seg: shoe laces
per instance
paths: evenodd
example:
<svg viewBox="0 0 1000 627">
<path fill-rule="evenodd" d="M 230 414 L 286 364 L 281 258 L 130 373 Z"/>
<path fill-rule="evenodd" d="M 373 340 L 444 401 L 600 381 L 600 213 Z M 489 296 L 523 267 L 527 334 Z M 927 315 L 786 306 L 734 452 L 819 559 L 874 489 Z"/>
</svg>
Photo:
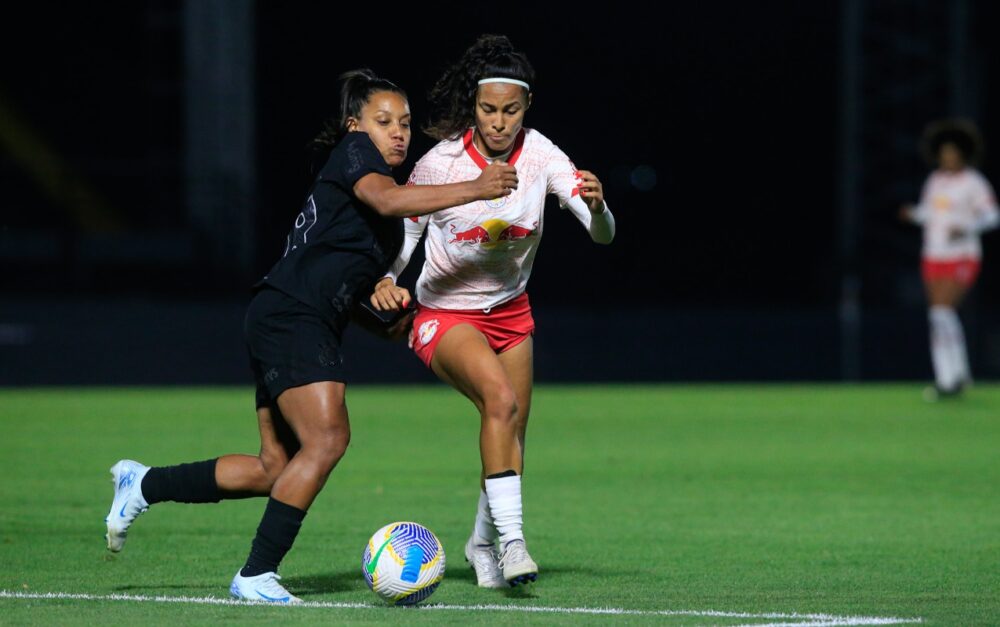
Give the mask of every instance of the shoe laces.
<svg viewBox="0 0 1000 627">
<path fill-rule="evenodd" d="M 524 542 L 519 540 L 513 540 L 505 548 L 499 560 L 499 565 L 502 569 L 507 564 L 512 562 L 516 563 L 522 561 L 528 557 Z"/>
<path fill-rule="evenodd" d="M 471 552 L 472 559 L 476 567 L 480 569 L 487 569 L 491 570 L 495 568 L 497 563 L 498 557 L 496 550 L 491 547 L 481 547 L 476 544 Z"/>
<path fill-rule="evenodd" d="M 270 572 L 272 573 L 265 573 L 265 576 L 260 579 L 259 588 L 263 590 L 268 595 L 276 598 L 284 596 L 290 597 L 292 596 L 278 581 L 282 578 L 276 573 Z"/>
</svg>

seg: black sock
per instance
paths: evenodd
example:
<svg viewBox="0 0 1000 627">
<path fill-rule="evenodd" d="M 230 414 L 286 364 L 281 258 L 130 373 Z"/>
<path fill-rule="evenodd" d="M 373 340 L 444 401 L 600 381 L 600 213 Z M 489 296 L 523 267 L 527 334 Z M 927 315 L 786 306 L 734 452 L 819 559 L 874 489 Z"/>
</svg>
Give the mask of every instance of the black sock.
<svg viewBox="0 0 1000 627">
<path fill-rule="evenodd" d="M 245 566 L 241 569 L 240 574 L 245 577 L 251 577 L 267 572 L 277 572 L 278 566 L 291 547 L 298 533 L 307 511 L 278 501 L 270 497 L 259 525 Z"/>
<path fill-rule="evenodd" d="M 218 459 L 202 461 L 165 467 L 152 467 L 142 479 L 141 487 L 142 493 L 148 504 L 169 501 L 189 503 L 213 503 L 222 500 L 215 478 L 215 470 Z"/>
<path fill-rule="evenodd" d="M 517 476 L 517 471 L 510 469 L 499 473 L 491 474 L 484 478 L 488 479 L 495 479 L 507 477 Z"/>
</svg>

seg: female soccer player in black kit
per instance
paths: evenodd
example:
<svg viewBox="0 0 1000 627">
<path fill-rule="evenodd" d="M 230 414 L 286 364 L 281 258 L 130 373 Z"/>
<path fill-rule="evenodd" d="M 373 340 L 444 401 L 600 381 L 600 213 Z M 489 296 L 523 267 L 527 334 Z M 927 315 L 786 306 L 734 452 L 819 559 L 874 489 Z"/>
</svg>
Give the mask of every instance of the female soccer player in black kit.
<svg viewBox="0 0 1000 627">
<path fill-rule="evenodd" d="M 270 496 L 246 562 L 232 580 L 230 591 L 235 598 L 276 603 L 300 602 L 279 583 L 277 567 L 292 545 L 308 509 L 348 446 L 350 435 L 340 341 L 356 301 L 369 295 L 397 255 L 403 236 L 400 217 L 417 216 L 480 199 L 485 200 L 508 195 L 518 186 L 513 166 L 495 166 L 473 181 L 450 185 L 396 186 L 390 170 L 404 162 L 410 140 L 410 112 L 404 91 L 366 69 L 342 75 L 340 124 L 328 127 L 312 144 L 328 153 L 292 229 L 283 255 L 258 285 L 246 317 L 245 334 L 257 387 L 257 412 L 261 442 L 259 455 L 230 455 L 194 463 L 151 468 L 131 460 L 120 460 L 111 470 L 115 487 L 114 500 L 106 521 L 108 549 L 116 552 L 122 550 L 130 524 L 152 504 L 165 501 L 204 503 L 251 496 Z"/>
</svg>

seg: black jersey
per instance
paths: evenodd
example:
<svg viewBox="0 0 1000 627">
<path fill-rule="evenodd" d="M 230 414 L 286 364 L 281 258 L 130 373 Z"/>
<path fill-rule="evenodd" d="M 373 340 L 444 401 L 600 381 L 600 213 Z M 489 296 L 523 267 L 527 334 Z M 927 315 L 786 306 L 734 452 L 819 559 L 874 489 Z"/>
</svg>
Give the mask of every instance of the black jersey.
<svg viewBox="0 0 1000 627">
<path fill-rule="evenodd" d="M 354 195 L 353 187 L 358 180 L 369 173 L 391 175 L 391 170 L 369 136 L 362 132 L 350 132 L 336 145 L 316 179 L 288 237 L 284 254 L 260 282 L 279 290 L 311 306 L 329 320 L 344 319 L 358 298 L 365 296 L 388 269 L 398 253 L 404 237 L 401 219 L 381 216 Z"/>
</svg>

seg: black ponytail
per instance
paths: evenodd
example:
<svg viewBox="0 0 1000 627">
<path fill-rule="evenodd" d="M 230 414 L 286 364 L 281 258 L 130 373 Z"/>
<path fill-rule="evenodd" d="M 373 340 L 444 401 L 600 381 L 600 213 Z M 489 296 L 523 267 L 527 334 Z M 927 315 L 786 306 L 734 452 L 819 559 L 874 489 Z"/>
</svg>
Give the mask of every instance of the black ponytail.
<svg viewBox="0 0 1000 627">
<path fill-rule="evenodd" d="M 479 80 L 486 78 L 509 78 L 525 82 L 533 87 L 535 83 L 535 72 L 525 54 L 515 50 L 507 37 L 502 35 L 482 35 L 463 55 L 457 63 L 447 69 L 431 90 L 428 97 L 430 112 L 430 121 L 424 129 L 424 133 L 437 140 L 453 139 L 459 136 L 468 128 L 474 125 L 474 109 Z"/>
<path fill-rule="evenodd" d="M 339 119 L 332 117 L 326 120 L 320 133 L 306 146 L 310 154 L 313 172 L 317 172 L 321 169 L 335 145 L 348 133 L 347 125 L 349 117 L 360 118 L 362 109 L 368 102 L 372 94 L 382 91 L 394 92 L 407 99 L 406 92 L 390 81 L 379 77 L 370 69 L 364 68 L 346 72 L 338 77 L 341 82 Z"/>
</svg>

